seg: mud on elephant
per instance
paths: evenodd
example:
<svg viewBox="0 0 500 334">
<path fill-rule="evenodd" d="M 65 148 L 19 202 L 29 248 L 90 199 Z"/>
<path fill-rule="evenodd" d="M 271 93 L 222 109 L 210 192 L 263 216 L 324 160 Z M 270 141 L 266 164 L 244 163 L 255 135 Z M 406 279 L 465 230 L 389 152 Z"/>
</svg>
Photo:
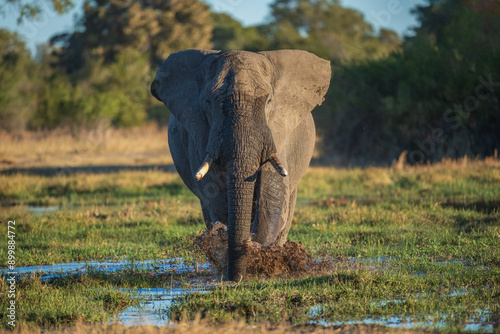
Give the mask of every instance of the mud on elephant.
<svg viewBox="0 0 500 334">
<path fill-rule="evenodd" d="M 293 216 L 297 193 L 297 184 L 304 175 L 312 157 L 315 140 L 315 127 L 311 112 L 315 106 L 321 104 L 328 89 L 331 75 L 330 63 L 306 51 L 292 50 L 267 51 L 258 53 L 242 51 L 187 50 L 170 55 L 160 67 L 151 86 L 152 95 L 164 103 L 172 112 L 168 129 L 169 147 L 176 167 L 183 181 L 200 200 L 207 227 L 213 222 L 220 221 L 228 226 L 228 260 L 227 279 L 234 280 L 245 274 L 245 246 L 249 240 L 267 246 L 274 243 L 285 244 Z"/>
</svg>

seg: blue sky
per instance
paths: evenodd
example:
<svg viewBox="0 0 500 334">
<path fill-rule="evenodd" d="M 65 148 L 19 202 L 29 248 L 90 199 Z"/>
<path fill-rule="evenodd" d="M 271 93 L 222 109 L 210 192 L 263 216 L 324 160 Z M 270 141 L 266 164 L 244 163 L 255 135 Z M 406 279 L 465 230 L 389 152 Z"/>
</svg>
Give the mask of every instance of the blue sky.
<svg viewBox="0 0 500 334">
<path fill-rule="evenodd" d="M 24 38 L 33 55 L 36 49 L 36 45 L 45 43 L 52 36 L 58 33 L 72 30 L 75 18 L 81 14 L 83 0 L 75 0 L 75 9 L 64 15 L 58 15 L 49 8 L 43 10 L 39 21 L 28 21 L 21 25 L 17 25 L 17 11 L 9 7 L 5 16 L 0 18 L 0 27 L 17 32 Z M 341 5 L 356 9 L 362 12 L 367 20 L 377 28 L 384 27 L 394 30 L 401 35 L 409 32 L 411 27 L 417 24 L 416 20 L 410 13 L 410 9 L 420 4 L 426 4 L 427 0 L 343 0 Z M 247 26 L 265 22 L 269 18 L 270 12 L 269 5 L 273 0 L 204 0 L 211 6 L 214 11 L 228 13 Z"/>
</svg>

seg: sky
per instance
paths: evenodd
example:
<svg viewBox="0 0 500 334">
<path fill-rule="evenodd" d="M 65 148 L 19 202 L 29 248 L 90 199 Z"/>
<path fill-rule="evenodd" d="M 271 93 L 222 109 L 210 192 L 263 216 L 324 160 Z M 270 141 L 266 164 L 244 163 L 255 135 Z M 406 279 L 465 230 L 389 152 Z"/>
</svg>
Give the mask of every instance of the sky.
<svg viewBox="0 0 500 334">
<path fill-rule="evenodd" d="M 11 31 L 15 31 L 24 38 L 33 56 L 36 52 L 36 45 L 46 43 L 52 35 L 73 30 L 76 17 L 81 16 L 83 0 L 74 0 L 75 4 L 74 9 L 63 15 L 59 15 L 47 6 L 43 9 L 39 21 L 27 21 L 21 25 L 17 25 L 17 10 L 8 7 L 5 16 L 0 16 L 0 28 L 5 28 Z M 401 36 L 411 33 L 411 27 L 416 26 L 417 22 L 414 16 L 410 14 L 410 9 L 418 5 L 426 4 L 428 0 L 340 0 L 343 6 L 356 9 L 363 13 L 366 20 L 376 28 L 384 27 L 395 31 Z M 247 26 L 263 23 L 270 17 L 270 11 L 269 4 L 274 0 L 204 0 L 215 12 L 226 12 Z"/>
</svg>

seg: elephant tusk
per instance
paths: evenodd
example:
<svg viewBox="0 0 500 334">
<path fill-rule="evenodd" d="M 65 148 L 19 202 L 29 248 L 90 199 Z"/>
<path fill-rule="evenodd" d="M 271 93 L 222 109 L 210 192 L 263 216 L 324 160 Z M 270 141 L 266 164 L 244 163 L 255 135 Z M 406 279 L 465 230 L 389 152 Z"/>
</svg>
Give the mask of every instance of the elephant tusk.
<svg viewBox="0 0 500 334">
<path fill-rule="evenodd" d="M 288 175 L 288 173 L 279 160 L 275 153 L 272 153 L 268 160 L 270 161 L 272 165 L 280 175 L 284 177 Z"/>
<path fill-rule="evenodd" d="M 196 173 L 195 177 L 197 181 L 201 180 L 206 174 L 208 171 L 213 161 L 209 154 L 207 154 L 207 155 L 201 166 Z"/>
</svg>

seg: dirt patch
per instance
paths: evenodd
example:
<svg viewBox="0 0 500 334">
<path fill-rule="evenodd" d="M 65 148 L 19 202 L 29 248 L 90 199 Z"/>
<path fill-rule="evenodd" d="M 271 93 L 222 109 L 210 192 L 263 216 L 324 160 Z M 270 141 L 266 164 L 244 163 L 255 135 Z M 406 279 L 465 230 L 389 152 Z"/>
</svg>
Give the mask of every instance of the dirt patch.
<svg viewBox="0 0 500 334">
<path fill-rule="evenodd" d="M 331 245 L 324 245 L 319 254 L 319 258 L 313 258 L 308 251 L 303 248 L 302 243 L 291 241 L 287 241 L 283 246 L 277 245 L 271 245 L 267 247 L 263 247 L 256 242 L 248 241 L 246 251 L 246 277 L 284 277 L 301 276 L 305 274 L 314 274 L 327 272 L 332 270 L 340 263 L 345 261 L 343 257 L 333 257 L 328 255 Z M 227 229 L 225 225 L 217 222 L 212 229 L 205 231 L 194 239 L 194 242 L 198 248 L 207 258 L 214 268 L 217 275 L 225 275 L 227 268 Z"/>
<path fill-rule="evenodd" d="M 223 275 L 227 270 L 227 241 L 228 239 L 226 226 L 222 223 L 216 222 L 211 229 L 204 231 L 201 235 L 194 238 L 194 242 L 198 248 L 207 258 L 214 268 L 217 275 Z"/>
</svg>

